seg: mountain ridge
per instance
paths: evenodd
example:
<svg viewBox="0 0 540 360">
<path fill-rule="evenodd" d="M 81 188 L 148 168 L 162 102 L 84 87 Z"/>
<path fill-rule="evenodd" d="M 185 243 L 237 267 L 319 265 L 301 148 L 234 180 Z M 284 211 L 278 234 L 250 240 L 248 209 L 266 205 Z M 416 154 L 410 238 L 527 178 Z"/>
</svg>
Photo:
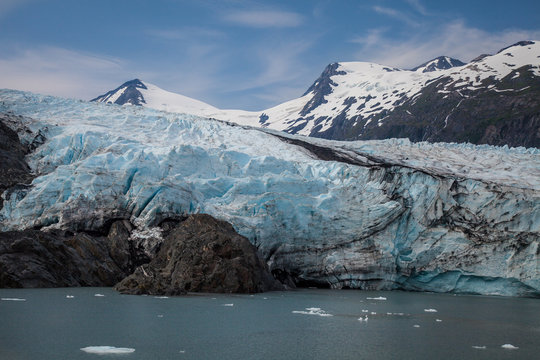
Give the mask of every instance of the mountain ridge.
<svg viewBox="0 0 540 360">
<path fill-rule="evenodd" d="M 137 97 L 129 101 L 125 101 L 126 83 L 114 90 L 123 93 L 116 95 L 107 93 L 92 100 L 122 104 L 135 104 L 172 112 L 181 112 L 233 122 L 243 125 L 264 127 L 289 133 L 338 140 L 362 140 L 404 137 L 416 142 L 421 141 L 468 142 L 477 144 L 540 147 L 540 75 L 540 41 L 520 41 L 492 55 L 481 55 L 467 64 L 446 56 L 437 57 L 410 70 L 405 70 L 368 62 L 339 62 L 329 64 L 301 97 L 261 111 L 223 110 L 184 96 L 179 100 L 170 95 L 154 95 L 165 91 L 151 84 L 153 90 L 137 89 L 143 100 L 137 104 Z M 156 98 L 147 103 L 146 97 Z"/>
</svg>

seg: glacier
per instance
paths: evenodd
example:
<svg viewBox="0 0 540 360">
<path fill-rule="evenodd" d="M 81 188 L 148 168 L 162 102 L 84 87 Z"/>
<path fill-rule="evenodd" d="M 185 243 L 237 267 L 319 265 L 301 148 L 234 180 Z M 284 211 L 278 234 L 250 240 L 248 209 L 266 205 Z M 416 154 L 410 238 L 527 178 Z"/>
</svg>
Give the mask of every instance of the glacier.
<svg viewBox="0 0 540 360">
<path fill-rule="evenodd" d="M 93 103 L 0 89 L 0 113 L 15 115 L 7 125 L 18 132 L 21 141 L 31 144 L 38 135 L 46 139 L 26 157 L 35 177 L 31 186 L 8 189 L 2 195 L 4 202 L 0 214 L 0 231 L 31 229 L 83 231 L 97 231 L 110 224 L 111 219 L 127 219 L 138 228 L 139 234 L 152 234 L 150 241 L 159 241 L 158 224 L 167 218 L 190 213 L 205 213 L 229 222 L 255 245 L 276 276 L 286 276 L 298 284 L 338 288 L 387 289 L 522 296 L 540 296 L 540 150 L 534 149 L 448 144 L 413 143 L 402 139 L 344 142 L 310 138 L 204 118 L 195 115 L 172 113 L 140 107 Z"/>
</svg>

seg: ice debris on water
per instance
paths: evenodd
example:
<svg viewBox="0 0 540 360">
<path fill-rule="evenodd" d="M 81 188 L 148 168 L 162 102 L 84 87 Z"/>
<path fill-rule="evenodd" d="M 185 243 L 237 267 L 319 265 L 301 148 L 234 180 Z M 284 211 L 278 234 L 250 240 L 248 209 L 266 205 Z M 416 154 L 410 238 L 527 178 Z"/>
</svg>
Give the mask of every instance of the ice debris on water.
<svg viewBox="0 0 540 360">
<path fill-rule="evenodd" d="M 170 297 L 166 296 L 156 296 L 153 298 L 160 299 L 167 299 Z"/>
<path fill-rule="evenodd" d="M 312 307 L 304 309 L 307 311 L 305 311 L 295 310 L 291 312 L 297 314 L 314 315 L 324 317 L 329 317 L 334 315 L 328 313 L 320 308 Z"/>
<path fill-rule="evenodd" d="M 18 298 L 1 298 L 2 301 L 26 301 L 26 299 Z"/>
<path fill-rule="evenodd" d="M 385 297 L 379 296 L 381 297 L 367 297 L 366 299 L 371 300 L 375 300 L 384 301 L 388 299 Z"/>
<path fill-rule="evenodd" d="M 135 348 L 126 348 L 110 346 L 90 346 L 79 349 L 87 353 L 91 353 L 100 355 L 113 354 L 127 354 L 135 352 Z"/>
<path fill-rule="evenodd" d="M 105 297 L 105 295 L 97 293 L 98 294 L 93 295 L 96 297 Z"/>
<path fill-rule="evenodd" d="M 437 319 L 434 321 L 438 322 L 442 322 L 442 320 L 441 319 Z"/>
<path fill-rule="evenodd" d="M 430 308 L 428 309 L 424 309 L 424 312 L 430 312 L 434 313 L 439 312 L 435 309 Z"/>
<path fill-rule="evenodd" d="M 359 316 L 358 321 L 363 322 L 367 322 L 369 320 L 367 315 L 363 316 L 365 317 L 360 317 Z"/>
<path fill-rule="evenodd" d="M 235 305 L 233 303 L 229 303 L 227 304 L 222 304 L 222 306 L 228 307 L 232 307 Z"/>
<path fill-rule="evenodd" d="M 482 350 L 488 348 L 485 346 L 472 346 L 472 348 L 477 349 L 481 349 Z"/>
<path fill-rule="evenodd" d="M 519 347 L 517 347 L 511 344 L 504 344 L 500 346 L 504 349 L 514 350 L 515 349 L 519 349 Z"/>
<path fill-rule="evenodd" d="M 416 324 L 414 325 L 413 326 L 413 327 L 418 328 L 420 327 L 420 325 Z"/>
<path fill-rule="evenodd" d="M 71 299 L 75 297 L 72 295 L 66 295 L 66 298 Z"/>
</svg>

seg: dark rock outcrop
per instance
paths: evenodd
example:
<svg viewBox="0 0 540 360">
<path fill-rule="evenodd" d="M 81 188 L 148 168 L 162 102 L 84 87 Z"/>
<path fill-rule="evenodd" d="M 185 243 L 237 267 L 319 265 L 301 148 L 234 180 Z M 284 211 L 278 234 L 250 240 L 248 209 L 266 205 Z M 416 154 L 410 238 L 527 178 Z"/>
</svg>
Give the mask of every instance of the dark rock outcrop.
<svg viewBox="0 0 540 360">
<path fill-rule="evenodd" d="M 7 115 L 0 115 L 0 195 L 7 189 L 17 186 L 24 186 L 30 183 L 33 178 L 29 167 L 25 160 L 25 155 L 28 153 L 29 149 L 21 143 L 17 134 L 17 133 L 4 124 L 4 120 Z M 3 200 L 0 196 L 0 210 L 3 205 Z"/>
<path fill-rule="evenodd" d="M 121 105 L 127 104 L 136 105 L 142 106 L 146 102 L 144 98 L 139 89 L 147 89 L 146 85 L 138 79 L 134 79 L 126 82 L 117 88 L 95 98 L 89 101 L 97 102 L 110 103 Z"/>
<path fill-rule="evenodd" d="M 256 248 L 244 237 L 238 234 L 230 224 L 216 219 L 208 215 L 198 214 L 189 216 L 186 220 L 175 226 L 170 226 L 159 253 L 151 262 L 136 269 L 134 273 L 115 286 L 116 290 L 128 294 L 177 295 L 191 292 L 251 293 L 282 289 L 281 285 L 273 278 L 264 262 L 258 257 Z"/>
<path fill-rule="evenodd" d="M 13 231 L 0 233 L 0 288 L 72 287 L 77 286 L 112 286 L 130 273 L 131 257 L 128 240 L 129 234 L 123 221 L 113 223 L 108 236 L 98 236 L 86 233 L 73 234 L 59 231 L 46 232 L 38 230 Z"/>
</svg>

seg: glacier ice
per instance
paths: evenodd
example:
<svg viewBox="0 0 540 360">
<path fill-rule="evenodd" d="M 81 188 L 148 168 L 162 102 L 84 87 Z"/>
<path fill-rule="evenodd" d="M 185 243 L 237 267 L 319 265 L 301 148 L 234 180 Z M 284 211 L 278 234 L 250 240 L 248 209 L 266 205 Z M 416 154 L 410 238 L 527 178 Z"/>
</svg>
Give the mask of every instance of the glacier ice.
<svg viewBox="0 0 540 360">
<path fill-rule="evenodd" d="M 40 132 L 47 139 L 26 158 L 36 176 L 31 187 L 4 192 L 4 205 L 0 212 L 0 231 L 30 228 L 58 228 L 79 231 L 100 230 L 112 219 L 128 219 L 138 227 L 138 234 L 154 234 L 161 220 L 181 214 L 206 213 L 233 224 L 236 230 L 256 245 L 273 270 L 285 272 L 300 283 L 329 286 L 334 288 L 397 289 L 508 295 L 540 295 L 539 254 L 540 212 L 540 150 L 533 149 L 447 144 L 414 144 L 404 140 L 341 142 L 305 138 L 182 114 L 168 113 L 141 107 L 98 104 L 0 89 L 0 114 L 9 112 L 22 116 L 21 123 L 9 123 L 28 144 Z"/>
</svg>

